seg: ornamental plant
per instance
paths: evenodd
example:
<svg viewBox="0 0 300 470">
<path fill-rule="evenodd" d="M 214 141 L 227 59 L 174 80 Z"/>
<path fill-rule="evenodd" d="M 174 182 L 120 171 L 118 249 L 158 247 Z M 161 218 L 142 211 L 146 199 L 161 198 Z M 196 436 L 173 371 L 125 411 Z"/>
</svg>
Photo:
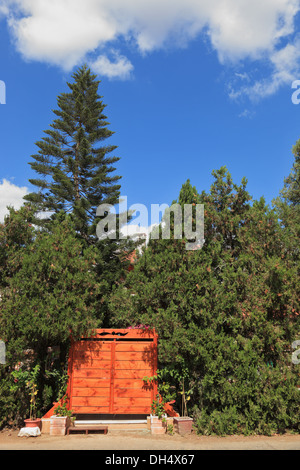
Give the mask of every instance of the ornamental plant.
<svg viewBox="0 0 300 470">
<path fill-rule="evenodd" d="M 57 405 L 54 410 L 54 415 L 58 417 L 71 417 L 73 413 L 73 411 L 72 410 L 67 408 L 67 400 L 65 396 L 61 404 Z"/>
<path fill-rule="evenodd" d="M 165 415 L 164 403 L 161 398 L 159 394 L 155 397 L 157 398 L 153 400 L 151 406 L 151 413 L 153 416 L 157 416 L 160 420 L 165 421 L 164 415 Z"/>
<path fill-rule="evenodd" d="M 11 387 L 11 391 L 14 392 L 19 389 L 23 389 L 27 390 L 29 401 L 30 419 L 36 419 L 37 409 L 38 379 L 40 372 L 40 367 L 38 363 L 31 369 L 24 370 L 20 369 L 12 372 L 13 381 L 13 385 Z"/>
<path fill-rule="evenodd" d="M 30 401 L 30 419 L 36 419 L 36 396 L 38 392 L 37 385 L 37 379 L 40 369 L 39 365 L 36 365 L 33 369 L 30 374 L 29 380 L 25 383 L 29 391 Z"/>
</svg>

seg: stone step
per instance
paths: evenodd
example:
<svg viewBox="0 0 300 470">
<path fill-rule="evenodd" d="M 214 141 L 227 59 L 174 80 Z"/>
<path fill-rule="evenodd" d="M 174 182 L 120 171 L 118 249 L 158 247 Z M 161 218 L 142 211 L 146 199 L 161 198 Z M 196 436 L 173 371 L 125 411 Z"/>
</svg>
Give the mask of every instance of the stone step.
<svg viewBox="0 0 300 470">
<path fill-rule="evenodd" d="M 75 420 L 73 425 L 77 428 L 87 426 L 108 426 L 108 431 L 148 431 L 147 420 Z"/>
</svg>

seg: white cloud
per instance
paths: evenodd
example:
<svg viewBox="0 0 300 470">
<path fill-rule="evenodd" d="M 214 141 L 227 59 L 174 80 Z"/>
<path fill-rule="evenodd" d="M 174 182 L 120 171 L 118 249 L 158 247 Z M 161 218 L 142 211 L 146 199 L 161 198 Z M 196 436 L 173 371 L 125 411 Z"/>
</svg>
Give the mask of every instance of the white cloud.
<svg viewBox="0 0 300 470">
<path fill-rule="evenodd" d="M 106 48 L 117 45 L 120 38 L 130 47 L 134 46 L 142 55 L 167 46 L 182 47 L 201 33 L 209 37 L 212 46 L 215 50 L 221 63 L 241 61 L 245 59 L 260 60 L 271 63 L 279 75 L 273 75 L 273 83 L 262 86 L 270 92 L 276 89 L 288 79 L 275 61 L 283 59 L 275 55 L 286 48 L 281 44 L 283 40 L 290 41 L 295 31 L 294 19 L 300 8 L 299 0 L 102 0 L 5 0 L 0 0 L 2 12 L 6 14 L 9 27 L 14 38 L 16 47 L 25 59 L 43 61 L 60 66 L 66 70 L 70 70 L 84 60 L 92 63 L 99 74 L 114 78 L 128 78 L 132 72 L 133 66 L 127 58 L 120 55 L 113 62 L 108 59 Z M 90 59 L 95 53 L 99 59 Z M 260 89 L 253 93 L 262 94 Z"/>
<path fill-rule="evenodd" d="M 0 17 L 3 16 L 7 16 L 9 12 L 8 8 L 4 5 L 0 4 Z"/>
<path fill-rule="evenodd" d="M 288 44 L 284 47 L 272 53 L 269 60 L 271 69 L 271 72 L 267 78 L 263 78 L 252 83 L 235 90 L 232 88 L 229 95 L 232 99 L 239 99 L 245 95 L 253 101 L 256 101 L 270 96 L 277 92 L 282 86 L 287 85 L 291 86 L 292 82 L 297 78 L 299 78 L 300 68 L 300 39 L 298 36 L 293 44 Z"/>
<path fill-rule="evenodd" d="M 4 216 L 8 213 L 7 206 L 13 206 L 16 210 L 20 208 L 24 203 L 23 198 L 28 192 L 28 187 L 20 187 L 15 185 L 9 181 L 4 178 L 0 184 L 0 222 L 4 222 Z"/>
<path fill-rule="evenodd" d="M 0 19 L 2 15 L 3 15 L 7 16 L 9 13 L 9 0 L 0 0 Z"/>
<path fill-rule="evenodd" d="M 211 4 L 209 23 L 209 32 L 212 43 L 218 52 L 220 61 L 242 59 L 248 57 L 255 59 L 265 58 L 268 53 L 272 51 L 281 38 L 286 37 L 294 31 L 294 18 L 300 7 L 298 0 L 225 0 L 214 0 Z"/>
<path fill-rule="evenodd" d="M 93 71 L 100 75 L 108 76 L 106 77 L 111 78 L 127 79 L 129 78 L 134 67 L 131 63 L 126 57 L 121 55 L 117 52 L 113 50 L 113 62 L 105 55 L 101 55 L 95 60 L 90 62 L 89 64 Z"/>
<path fill-rule="evenodd" d="M 249 82 L 248 81 L 250 80 L 249 75 L 245 72 L 241 73 L 237 73 L 236 71 L 235 76 L 241 80 Z"/>
<path fill-rule="evenodd" d="M 243 118 L 252 119 L 254 117 L 255 113 L 255 112 L 248 109 L 246 109 L 238 115 L 238 117 Z"/>
</svg>

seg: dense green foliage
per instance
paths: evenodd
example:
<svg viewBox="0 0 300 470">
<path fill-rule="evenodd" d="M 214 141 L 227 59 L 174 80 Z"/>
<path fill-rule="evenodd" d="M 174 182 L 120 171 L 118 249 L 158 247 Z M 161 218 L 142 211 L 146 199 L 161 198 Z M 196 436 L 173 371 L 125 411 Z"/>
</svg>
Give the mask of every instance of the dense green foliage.
<svg viewBox="0 0 300 470">
<path fill-rule="evenodd" d="M 42 140 L 37 143 L 38 151 L 30 165 L 39 178 L 29 180 L 39 190 L 24 197 L 27 202 L 18 213 L 12 209 L 0 229 L 0 338 L 5 341 L 7 361 L 5 367 L 1 367 L 0 416 L 0 426 L 24 418 L 28 412 L 28 393 L 22 379 L 31 368 L 39 365 L 37 402 L 40 414 L 44 413 L 62 393 L 70 334 L 75 338 L 94 327 L 107 325 L 107 301 L 112 287 L 126 272 L 125 256 L 135 246 L 125 240 L 97 239 L 96 228 L 99 219 L 96 215 L 96 209 L 102 203 L 114 205 L 119 201 L 120 177 L 115 175 L 113 165 L 119 159 L 110 155 L 116 147 L 104 143 L 113 134 L 108 129 L 104 111 L 105 107 L 98 93 L 99 82 L 85 65 L 73 74 L 73 83 L 68 83 L 69 91 L 58 96 L 58 110 L 54 111 L 56 118 Z M 18 377 L 13 375 L 16 367 Z"/>
<path fill-rule="evenodd" d="M 300 140 L 294 147 L 295 162 L 281 192 L 270 208 L 263 199 L 253 200 L 248 192 L 246 178 L 236 185 L 225 166 L 213 172 L 214 180 L 209 192 L 200 192 L 187 181 L 182 187 L 176 203 L 183 210 L 185 204 L 192 204 L 193 230 L 196 225 L 196 204 L 204 204 L 204 246 L 200 249 L 186 249 L 193 240 L 188 240 L 174 228 L 175 216 L 170 214 L 171 239 L 151 239 L 130 274 L 126 270 L 126 255 L 135 247 L 125 240 L 97 240 L 95 230 L 97 222 L 96 207 L 102 203 L 117 204 L 119 193 L 118 176 L 111 176 L 117 159 L 109 156 L 115 147 L 98 145 L 112 134 L 107 128 L 104 106 L 97 93 L 99 81 L 84 67 L 74 74 L 74 83 L 68 84 L 71 91 L 58 97 L 57 118 L 38 145 L 39 151 L 30 165 L 42 178 L 30 181 L 40 189 L 26 198 L 28 202 L 18 211 L 11 209 L 0 229 L 0 339 L 6 343 L 6 365 L 0 365 L 0 427 L 10 424 L 20 424 L 29 413 L 30 401 L 26 383 L 34 372 L 34 397 L 37 414 L 42 416 L 56 399 L 63 396 L 67 378 L 67 363 L 70 334 L 76 339 L 83 333 L 97 327 L 127 327 L 141 324 L 156 328 L 159 336 L 159 390 L 165 400 L 174 400 L 179 413 L 193 415 L 197 431 L 204 434 L 257 433 L 283 432 L 288 429 L 299 433 L 300 399 L 300 365 L 292 363 L 292 343 L 299 338 L 299 237 L 300 233 L 299 182 Z M 48 218 L 36 218 L 39 211 L 52 213 Z"/>
<path fill-rule="evenodd" d="M 182 409 L 181 397 L 184 391 L 189 413 L 193 413 L 199 433 L 240 433 L 283 431 L 288 428 L 299 430 L 300 394 L 299 369 L 291 361 L 291 344 L 299 335 L 299 263 L 295 261 L 295 253 L 289 250 L 292 240 L 286 245 L 285 227 L 281 225 L 274 209 L 268 208 L 263 199 L 253 202 L 246 190 L 246 180 L 239 186 L 234 184 L 227 170 L 222 168 L 213 173 L 215 180 L 209 193 L 199 193 L 186 182 L 178 198 L 178 203 L 203 203 L 205 208 L 205 244 L 201 250 L 189 251 L 185 249 L 186 240 L 152 240 L 132 272 L 128 276 L 124 285 L 115 290 L 111 299 L 111 323 L 122 327 L 142 323 L 156 328 L 159 335 L 159 360 L 162 380 L 169 382 L 167 397 L 176 399 L 178 411 Z"/>
<path fill-rule="evenodd" d="M 7 344 L 6 353 L 7 367 L 2 369 L 4 374 L 17 364 L 21 364 L 20 374 L 25 372 L 29 365 L 39 364 L 41 368 L 39 398 L 41 402 L 40 411 L 45 411 L 56 397 L 56 384 L 51 392 L 47 374 L 53 376 L 54 370 L 47 371 L 49 359 L 49 348 L 60 345 L 62 354 L 57 364 L 59 369 L 63 369 L 59 362 L 64 361 L 71 334 L 76 338 L 102 321 L 100 305 L 107 286 L 98 279 L 95 261 L 99 255 L 95 246 L 85 247 L 79 239 L 68 217 L 64 220 L 53 224 L 51 232 L 37 231 L 28 222 L 34 214 L 25 206 L 20 212 L 11 211 L 0 231 L 0 250 L 3 263 L 0 314 L 0 337 Z M 7 378 L 11 390 L 15 389 L 15 377 L 8 373 Z M 41 399 L 46 390 L 49 396 L 49 400 Z M 23 399 L 22 407 L 27 402 Z M 23 386 L 23 393 L 27 392 Z"/>
</svg>

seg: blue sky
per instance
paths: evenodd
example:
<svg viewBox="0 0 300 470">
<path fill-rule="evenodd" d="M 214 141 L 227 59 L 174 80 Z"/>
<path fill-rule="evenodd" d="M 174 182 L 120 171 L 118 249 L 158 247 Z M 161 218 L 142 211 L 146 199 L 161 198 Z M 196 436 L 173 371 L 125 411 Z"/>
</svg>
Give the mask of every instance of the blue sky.
<svg viewBox="0 0 300 470">
<path fill-rule="evenodd" d="M 189 178 L 198 191 L 208 190 L 212 182 L 211 171 L 226 165 L 237 184 L 244 175 L 248 180 L 248 190 L 254 198 L 265 197 L 268 204 L 277 196 L 293 163 L 292 147 L 300 136 L 300 107 L 292 103 L 292 81 L 300 79 L 299 0 L 267 0 L 263 2 L 244 0 L 172 0 L 121 0 L 71 0 L 0 0 L 0 79 L 6 84 L 6 104 L 0 104 L 0 219 L 7 204 L 19 206 L 26 191 L 33 190 L 27 179 L 35 177 L 28 163 L 36 150 L 35 144 L 53 121 L 57 95 L 66 90 L 74 69 L 86 61 L 101 80 L 99 91 L 103 98 L 110 127 L 115 133 L 109 142 L 118 146 L 115 155 L 120 157 L 116 173 L 122 176 L 122 195 L 127 195 L 129 204 L 169 204 L 177 198 L 182 184 Z"/>
</svg>

